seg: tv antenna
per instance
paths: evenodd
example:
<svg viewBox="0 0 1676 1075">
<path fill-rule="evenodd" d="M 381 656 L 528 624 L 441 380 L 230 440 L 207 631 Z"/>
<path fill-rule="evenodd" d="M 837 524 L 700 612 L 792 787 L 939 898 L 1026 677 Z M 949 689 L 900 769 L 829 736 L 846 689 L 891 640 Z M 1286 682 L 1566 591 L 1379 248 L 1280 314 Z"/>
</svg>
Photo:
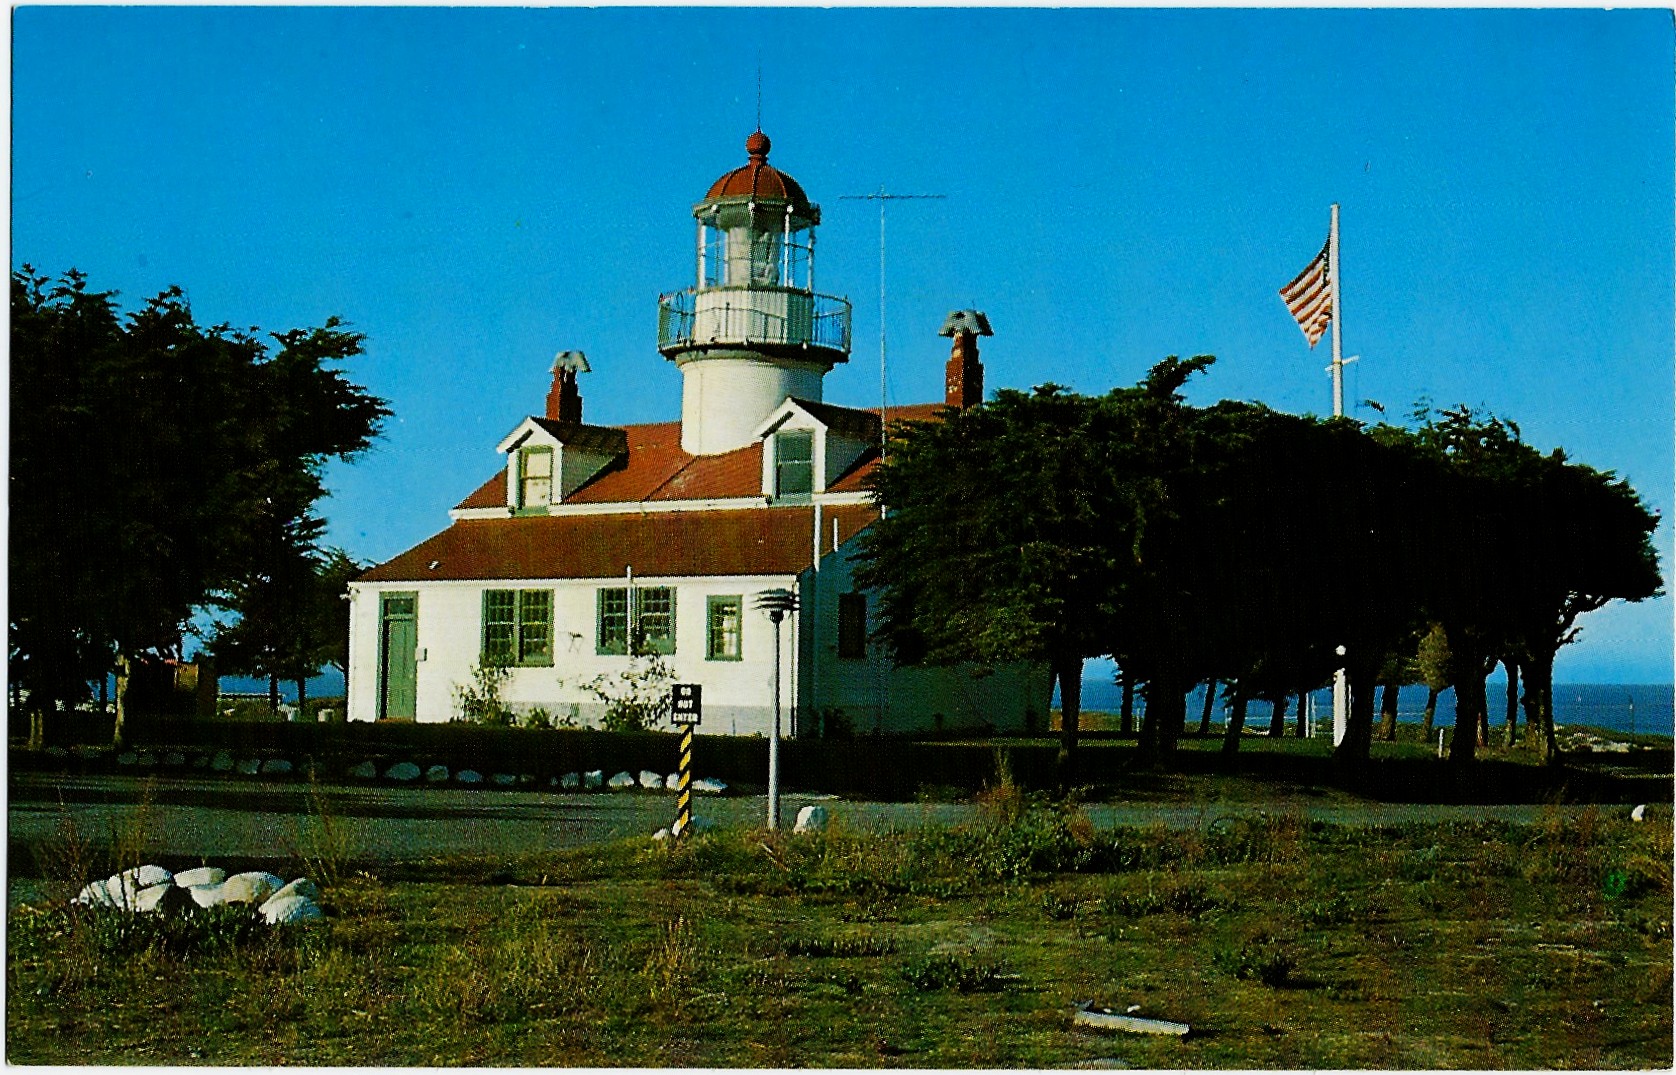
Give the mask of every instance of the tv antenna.
<svg viewBox="0 0 1676 1075">
<path fill-rule="evenodd" d="M 879 343 L 880 365 L 880 437 L 881 461 L 885 459 L 887 442 L 886 425 L 888 402 L 887 362 L 886 299 L 886 207 L 888 202 L 898 200 L 928 200 L 946 198 L 945 194 L 890 194 L 882 183 L 876 193 L 840 196 L 840 200 L 873 200 L 878 202 L 879 210 Z"/>
</svg>

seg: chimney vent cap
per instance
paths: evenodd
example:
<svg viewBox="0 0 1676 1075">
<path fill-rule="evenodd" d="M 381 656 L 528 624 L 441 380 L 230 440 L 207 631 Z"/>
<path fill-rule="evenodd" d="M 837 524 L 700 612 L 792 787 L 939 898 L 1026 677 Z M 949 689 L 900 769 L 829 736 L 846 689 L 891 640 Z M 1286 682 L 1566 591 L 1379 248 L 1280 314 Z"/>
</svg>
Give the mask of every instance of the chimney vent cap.
<svg viewBox="0 0 1676 1075">
<path fill-rule="evenodd" d="M 555 355 L 553 371 L 568 370 L 574 373 L 582 373 L 591 371 L 584 352 L 576 350 L 574 351 L 560 351 Z"/>
<path fill-rule="evenodd" d="M 963 310 L 951 311 L 939 331 L 939 336 L 952 337 L 960 334 L 990 336 L 994 333 L 985 314 L 977 310 Z"/>
</svg>

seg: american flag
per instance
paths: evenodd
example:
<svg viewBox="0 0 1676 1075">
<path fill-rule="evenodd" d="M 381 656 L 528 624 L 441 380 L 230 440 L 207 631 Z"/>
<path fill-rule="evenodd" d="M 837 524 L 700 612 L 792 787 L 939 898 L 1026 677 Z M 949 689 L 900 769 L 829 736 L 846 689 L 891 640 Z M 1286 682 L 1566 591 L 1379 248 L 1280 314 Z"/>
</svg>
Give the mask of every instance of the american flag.
<svg viewBox="0 0 1676 1075">
<path fill-rule="evenodd" d="M 1320 252 L 1300 274 L 1278 292 L 1312 348 L 1320 339 L 1331 320 L 1332 310 L 1332 283 L 1328 273 L 1330 239 Z"/>
</svg>

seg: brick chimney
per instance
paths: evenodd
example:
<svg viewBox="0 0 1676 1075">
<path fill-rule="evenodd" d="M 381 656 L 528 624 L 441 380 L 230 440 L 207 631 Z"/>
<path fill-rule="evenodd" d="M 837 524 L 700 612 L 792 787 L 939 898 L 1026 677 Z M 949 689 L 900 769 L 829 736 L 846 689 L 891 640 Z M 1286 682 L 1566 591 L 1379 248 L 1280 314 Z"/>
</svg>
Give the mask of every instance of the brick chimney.
<svg viewBox="0 0 1676 1075">
<path fill-rule="evenodd" d="M 983 401 L 983 369 L 979 356 L 978 336 L 988 336 L 993 334 L 986 316 L 976 309 L 950 312 L 938 334 L 952 338 L 951 356 L 947 364 L 945 374 L 945 405 L 959 409 L 966 409 Z"/>
<path fill-rule="evenodd" d="M 582 400 L 577 383 L 577 375 L 582 372 L 589 372 L 590 368 L 582 351 L 562 351 L 556 355 L 553 370 L 553 381 L 546 400 L 546 417 L 550 420 L 580 424 L 582 420 Z"/>
</svg>

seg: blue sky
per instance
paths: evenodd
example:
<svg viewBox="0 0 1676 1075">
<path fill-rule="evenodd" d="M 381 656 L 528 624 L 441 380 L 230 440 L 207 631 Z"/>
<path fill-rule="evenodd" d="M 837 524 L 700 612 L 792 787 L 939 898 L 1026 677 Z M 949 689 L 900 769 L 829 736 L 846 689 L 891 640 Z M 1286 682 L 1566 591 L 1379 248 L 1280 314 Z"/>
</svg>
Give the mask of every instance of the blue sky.
<svg viewBox="0 0 1676 1075">
<path fill-rule="evenodd" d="M 1250 398 L 1290 412 L 1330 412 L 1327 344 L 1310 351 L 1275 292 L 1320 249 L 1332 201 L 1341 202 L 1345 353 L 1355 355 L 1345 394 L 1404 414 L 1418 398 L 1486 407 L 1519 423 L 1530 442 L 1625 476 L 1668 518 L 1673 490 L 1672 24 L 1668 11 L 784 9 L 19 8 L 14 9 L 12 259 L 54 273 L 76 266 L 131 305 L 173 283 L 185 287 L 200 320 L 283 330 L 341 315 L 369 338 L 353 373 L 396 412 L 375 452 L 331 473 L 330 540 L 369 560 L 389 557 L 447 524 L 446 511 L 495 469 L 495 441 L 543 401 L 554 351 L 584 349 L 594 369 L 582 382 L 588 420 L 607 424 L 676 418 L 680 377 L 655 349 L 656 297 L 693 283 L 691 207 L 717 175 L 744 162 L 743 139 L 756 125 L 757 66 L 772 157 L 822 205 L 816 285 L 855 302 L 854 358 L 827 378 L 827 399 L 858 406 L 879 400 L 877 203 L 840 198 L 880 189 L 947 197 L 892 205 L 887 222 L 891 402 L 939 400 L 946 343 L 934 333 L 950 308 L 981 307 L 997 331 L 983 346 L 989 388 L 1055 381 L 1091 393 L 1136 380 L 1164 354 L 1216 354 L 1192 399 Z M 1662 599 L 1596 612 L 1556 667 L 1558 680 L 1671 681 L 1671 601 Z M 1667 570 L 1673 559 L 1668 522 L 1656 535 Z"/>
</svg>

